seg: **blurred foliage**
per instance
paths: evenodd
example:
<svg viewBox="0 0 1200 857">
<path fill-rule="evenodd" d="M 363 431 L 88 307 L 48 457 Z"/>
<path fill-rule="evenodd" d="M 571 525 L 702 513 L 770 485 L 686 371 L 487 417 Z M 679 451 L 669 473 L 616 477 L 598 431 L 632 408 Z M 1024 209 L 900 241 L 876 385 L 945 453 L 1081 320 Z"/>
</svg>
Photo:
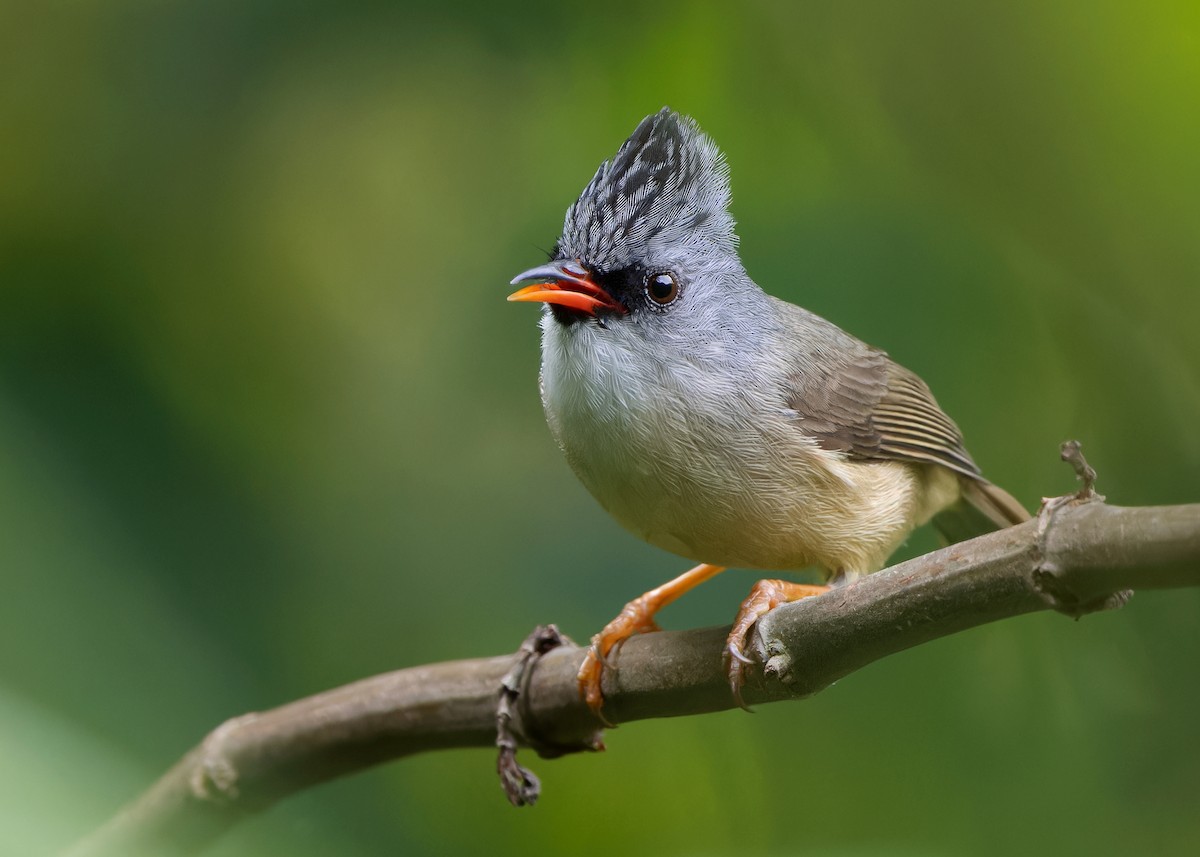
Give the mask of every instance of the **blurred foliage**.
<svg viewBox="0 0 1200 857">
<path fill-rule="evenodd" d="M 511 651 L 535 622 L 552 620 L 585 639 L 631 597 L 679 570 L 682 563 L 619 531 L 573 479 L 546 432 L 537 399 L 535 313 L 503 303 L 509 277 L 541 259 L 575 194 L 642 116 L 665 103 L 695 116 L 729 154 L 746 267 L 767 289 L 829 317 L 922 374 L 960 424 L 985 472 L 1030 504 L 1073 486 L 1056 444 L 1080 437 L 1110 500 L 1124 505 L 1200 501 L 1200 8 L 1194 3 L 1035 2 L 773 3 L 439 4 L 118 1 L 0 5 L 0 794 L 0 853 L 36 853 L 61 846 L 105 818 L 222 719 L 406 664 Z M 418 852 L 727 854 L 1193 853 L 1200 838 L 1196 592 L 1143 593 L 1124 610 L 1074 623 L 1046 614 L 976 630 L 879 663 L 808 702 L 693 719 L 635 724 L 610 734 L 608 754 L 536 763 L 547 790 L 538 808 L 514 812 L 500 796 L 488 751 L 432 754 L 314 790 L 238 828 L 213 854 L 374 855 Z M 731 573 L 665 614 L 675 628 L 728 621 L 752 577 Z"/>
</svg>

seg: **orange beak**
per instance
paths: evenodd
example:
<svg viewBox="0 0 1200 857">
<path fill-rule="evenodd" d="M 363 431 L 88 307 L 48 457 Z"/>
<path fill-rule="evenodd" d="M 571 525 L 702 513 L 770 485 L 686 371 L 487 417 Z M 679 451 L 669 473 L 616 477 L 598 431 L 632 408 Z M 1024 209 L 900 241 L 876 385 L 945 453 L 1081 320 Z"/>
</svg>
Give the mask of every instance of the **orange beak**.
<svg viewBox="0 0 1200 857">
<path fill-rule="evenodd" d="M 508 296 L 508 300 L 514 302 L 541 302 L 560 305 L 593 316 L 600 310 L 624 314 L 627 310 L 603 288 L 592 280 L 590 274 L 579 262 L 573 261 L 558 261 L 523 272 L 511 281 L 513 285 L 532 280 L 540 281 L 524 287 Z"/>
</svg>

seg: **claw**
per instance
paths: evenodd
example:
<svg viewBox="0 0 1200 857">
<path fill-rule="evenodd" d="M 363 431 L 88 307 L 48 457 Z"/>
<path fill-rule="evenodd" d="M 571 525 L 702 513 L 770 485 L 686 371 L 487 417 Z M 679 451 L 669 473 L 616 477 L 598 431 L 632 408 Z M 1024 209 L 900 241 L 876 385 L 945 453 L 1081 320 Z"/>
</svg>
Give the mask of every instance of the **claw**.
<svg viewBox="0 0 1200 857">
<path fill-rule="evenodd" d="M 731 690 L 733 698 L 738 707 L 744 711 L 752 714 L 756 713 L 744 700 L 741 691 L 742 686 L 741 675 L 741 671 L 739 668 L 734 674 L 737 678 L 731 678 Z"/>
<path fill-rule="evenodd" d="M 730 656 L 740 662 L 748 665 L 754 663 L 753 659 L 742 653 L 739 646 L 733 642 L 727 644 L 727 651 Z"/>
<path fill-rule="evenodd" d="M 750 713 L 754 713 L 745 701 L 741 692 L 744 682 L 745 666 L 753 664 L 754 660 L 743 653 L 737 642 L 728 641 L 725 651 L 728 658 L 728 674 L 731 694 L 738 707 Z"/>
<path fill-rule="evenodd" d="M 597 719 L 606 727 L 611 728 L 616 726 L 608 720 L 603 713 L 603 695 L 601 687 L 602 670 L 604 661 L 598 647 L 599 635 L 597 635 L 586 654 L 577 676 L 577 681 L 580 694 Z"/>
<path fill-rule="evenodd" d="M 616 671 L 618 668 L 614 661 L 610 660 L 610 656 L 615 652 L 618 644 L 610 642 L 606 647 L 604 644 L 603 634 L 597 634 L 592 637 L 590 649 L 598 663 L 599 669 L 611 669 Z"/>
</svg>

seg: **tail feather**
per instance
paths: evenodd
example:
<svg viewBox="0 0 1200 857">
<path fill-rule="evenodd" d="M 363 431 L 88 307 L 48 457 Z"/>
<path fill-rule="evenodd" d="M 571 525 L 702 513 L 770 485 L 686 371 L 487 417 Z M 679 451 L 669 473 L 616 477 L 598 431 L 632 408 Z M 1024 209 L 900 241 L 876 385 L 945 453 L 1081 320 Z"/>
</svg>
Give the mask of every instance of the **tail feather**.
<svg viewBox="0 0 1200 857">
<path fill-rule="evenodd" d="M 964 477 L 960 482 L 962 496 L 958 502 L 934 516 L 933 525 L 948 543 L 955 543 L 1029 520 L 1032 515 L 1014 498 L 1001 488 L 988 482 Z"/>
</svg>

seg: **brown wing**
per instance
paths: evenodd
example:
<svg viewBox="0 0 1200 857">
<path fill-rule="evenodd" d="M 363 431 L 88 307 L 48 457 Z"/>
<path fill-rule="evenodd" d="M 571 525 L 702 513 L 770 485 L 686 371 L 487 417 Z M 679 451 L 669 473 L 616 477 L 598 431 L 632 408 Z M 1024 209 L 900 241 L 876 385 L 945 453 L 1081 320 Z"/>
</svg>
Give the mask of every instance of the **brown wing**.
<svg viewBox="0 0 1200 857">
<path fill-rule="evenodd" d="M 796 412 L 805 432 L 814 436 L 823 448 L 843 451 L 854 457 L 865 459 L 889 459 L 940 464 L 974 480 L 983 478 L 964 446 L 962 436 L 954 422 L 941 411 L 927 385 L 919 377 L 890 360 L 883 351 L 866 348 L 827 371 L 793 376 L 788 393 L 788 406 Z"/>
</svg>

